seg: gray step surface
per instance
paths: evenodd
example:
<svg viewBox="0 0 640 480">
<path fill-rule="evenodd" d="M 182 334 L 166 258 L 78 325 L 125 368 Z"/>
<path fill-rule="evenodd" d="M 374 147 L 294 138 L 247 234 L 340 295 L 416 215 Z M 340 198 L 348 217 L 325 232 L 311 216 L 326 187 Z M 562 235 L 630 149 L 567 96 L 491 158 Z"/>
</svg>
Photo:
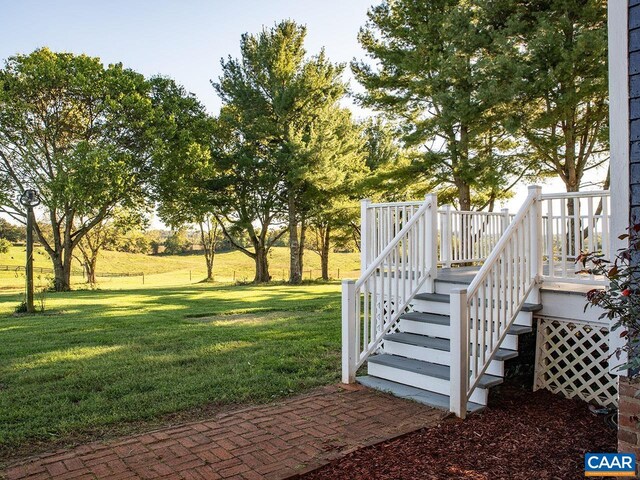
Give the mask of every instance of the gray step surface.
<svg viewBox="0 0 640 480">
<path fill-rule="evenodd" d="M 400 319 L 404 319 L 418 322 L 429 323 L 446 326 L 450 326 L 450 317 L 445 315 L 440 315 L 428 313 L 416 312 L 412 312 L 400 315 Z M 508 334 L 515 335 L 519 335 L 529 333 L 532 331 L 532 327 L 528 326 L 514 324 L 508 329 Z"/>
<path fill-rule="evenodd" d="M 418 300 L 427 301 L 437 302 L 442 303 L 450 303 L 450 295 L 446 294 L 430 293 L 418 293 L 414 298 Z M 537 312 L 543 308 L 543 304 L 531 304 L 525 303 L 520 311 L 527 312 Z"/>
<path fill-rule="evenodd" d="M 450 380 L 450 367 L 424 361 L 386 354 L 378 354 L 369 358 L 368 362 L 411 372 L 444 380 Z M 493 386 L 501 384 L 504 380 L 500 377 L 486 374 L 479 378 L 478 387 L 483 388 L 489 388 Z"/>
<path fill-rule="evenodd" d="M 356 377 L 356 381 L 367 387 L 389 393 L 397 397 L 417 402 L 432 407 L 444 410 L 449 412 L 450 404 L 449 396 L 440 394 L 401 384 L 384 379 L 371 376 Z M 468 402 L 467 409 L 470 412 L 476 412 L 485 408 L 484 406 L 473 402 Z"/>
<path fill-rule="evenodd" d="M 390 341 L 417 346 L 427 348 L 450 352 L 450 340 L 448 339 L 439 338 L 416 334 L 401 332 L 397 332 L 391 334 L 385 335 L 383 339 Z M 496 353 L 494 360 L 504 361 L 518 356 L 518 352 L 514 350 L 504 349 L 500 348 Z"/>
</svg>

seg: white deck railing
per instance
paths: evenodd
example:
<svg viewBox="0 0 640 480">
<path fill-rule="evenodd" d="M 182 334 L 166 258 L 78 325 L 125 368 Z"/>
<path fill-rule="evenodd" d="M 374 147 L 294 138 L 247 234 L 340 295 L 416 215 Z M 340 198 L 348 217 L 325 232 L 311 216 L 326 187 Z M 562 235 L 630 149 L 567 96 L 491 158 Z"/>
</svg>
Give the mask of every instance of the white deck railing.
<svg viewBox="0 0 640 480">
<path fill-rule="evenodd" d="M 464 264 L 482 262 L 488 257 L 502 235 L 506 230 L 512 218 L 507 209 L 497 212 L 469 211 L 457 211 L 452 209 L 450 205 L 445 205 L 439 212 L 439 227 L 440 263 L 447 268 L 457 264 Z"/>
<path fill-rule="evenodd" d="M 522 306 L 529 297 L 531 301 L 539 302 L 537 288 L 542 272 L 542 245 L 540 241 L 542 229 L 542 220 L 540 204 L 540 187 L 530 187 L 528 198 L 467 289 L 454 290 L 451 294 L 450 337 L 451 354 L 450 377 L 450 410 L 460 417 L 465 418 L 468 401 L 502 343 Z"/>
<path fill-rule="evenodd" d="M 582 263 L 577 261 L 580 254 L 587 252 L 601 252 L 607 260 L 611 258 L 609 238 L 610 195 L 608 191 L 582 191 L 576 192 L 545 194 L 541 195 L 541 203 L 543 223 L 544 273 L 545 280 L 549 281 L 594 284 L 605 283 L 605 280 L 589 274 L 581 273 L 583 267 Z"/>
<path fill-rule="evenodd" d="M 513 216 L 505 208 L 501 212 L 461 211 L 454 210 L 450 205 L 444 205 L 438 212 L 437 230 L 438 262 L 441 266 L 449 267 L 456 265 L 483 262 L 489 255 L 506 229 Z M 361 202 L 361 270 L 366 269 L 379 255 L 412 216 L 416 213 L 423 203 L 418 201 L 386 203 L 374 203 L 366 199 Z"/>
<path fill-rule="evenodd" d="M 429 291 L 433 291 L 433 281 L 437 267 L 437 199 L 435 195 L 428 195 L 423 203 L 414 211 L 412 216 L 406 220 L 395 210 L 385 212 L 378 216 L 388 228 L 396 228 L 396 219 L 402 219 L 402 226 L 365 270 L 357 281 L 344 280 L 342 286 L 342 378 L 345 383 L 353 382 L 357 370 L 371 354 L 378 349 L 384 336 L 395 328 L 400 316 L 404 313 L 415 295 L 425 287 Z"/>
</svg>

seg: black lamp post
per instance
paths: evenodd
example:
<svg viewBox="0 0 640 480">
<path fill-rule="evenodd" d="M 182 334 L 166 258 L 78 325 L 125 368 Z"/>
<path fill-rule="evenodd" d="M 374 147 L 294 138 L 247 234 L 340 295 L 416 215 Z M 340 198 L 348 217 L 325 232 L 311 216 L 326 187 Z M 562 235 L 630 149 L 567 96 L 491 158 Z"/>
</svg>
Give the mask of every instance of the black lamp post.
<svg viewBox="0 0 640 480">
<path fill-rule="evenodd" d="M 33 231 L 34 217 L 33 208 L 40 204 L 40 200 L 37 190 L 29 189 L 24 191 L 20 198 L 20 202 L 27 210 L 26 248 L 26 309 L 28 313 L 35 313 L 34 298 L 33 269 Z"/>
</svg>

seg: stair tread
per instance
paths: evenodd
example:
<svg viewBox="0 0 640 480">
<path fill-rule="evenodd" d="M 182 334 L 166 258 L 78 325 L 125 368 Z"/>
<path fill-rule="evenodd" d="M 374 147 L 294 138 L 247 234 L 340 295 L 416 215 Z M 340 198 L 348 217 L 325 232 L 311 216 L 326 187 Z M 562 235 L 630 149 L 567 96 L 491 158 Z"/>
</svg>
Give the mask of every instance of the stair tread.
<svg viewBox="0 0 640 480">
<path fill-rule="evenodd" d="M 415 295 L 414 299 L 425 301 L 429 301 L 443 303 L 450 303 L 450 294 L 426 293 L 420 293 Z M 520 311 L 527 312 L 537 312 L 543 308 L 543 304 L 535 304 L 525 303 Z"/>
<path fill-rule="evenodd" d="M 376 377 L 370 376 L 362 376 L 355 378 L 359 383 L 367 387 L 389 393 L 397 397 L 410 400 L 432 407 L 449 411 L 450 405 L 449 396 L 440 394 Z M 473 402 L 467 402 L 467 411 L 474 412 L 484 409 L 484 406 Z"/>
<path fill-rule="evenodd" d="M 429 313 L 417 312 L 410 312 L 401 315 L 400 318 L 403 319 L 419 321 L 419 322 L 432 323 L 440 325 L 450 325 L 450 317 L 447 315 L 441 315 Z"/>
<path fill-rule="evenodd" d="M 391 334 L 385 335 L 384 340 L 412 345 L 444 351 L 450 352 L 450 340 L 446 339 L 416 334 L 401 332 L 397 332 Z M 500 348 L 496 353 L 495 360 L 504 361 L 518 356 L 518 352 L 514 350 Z"/>
<path fill-rule="evenodd" d="M 450 380 L 450 367 L 424 361 L 388 354 L 379 354 L 369 358 L 367 362 L 412 372 L 445 380 Z M 504 380 L 500 377 L 486 374 L 479 379 L 478 386 L 482 388 L 488 388 L 500 384 Z"/>
<path fill-rule="evenodd" d="M 410 312 L 400 316 L 400 319 L 404 319 L 409 320 L 426 323 L 430 323 L 445 326 L 450 326 L 450 317 L 445 315 L 441 315 L 419 312 Z M 523 325 L 513 324 L 509 329 L 508 333 L 512 335 L 519 335 L 532 332 L 532 327 Z"/>
</svg>

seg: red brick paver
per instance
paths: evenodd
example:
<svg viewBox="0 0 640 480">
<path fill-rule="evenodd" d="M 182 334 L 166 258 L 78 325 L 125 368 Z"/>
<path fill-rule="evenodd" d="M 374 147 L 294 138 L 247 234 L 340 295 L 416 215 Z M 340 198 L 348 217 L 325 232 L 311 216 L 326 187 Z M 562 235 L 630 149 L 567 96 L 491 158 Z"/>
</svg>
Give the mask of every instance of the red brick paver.
<svg viewBox="0 0 640 480">
<path fill-rule="evenodd" d="M 9 467 L 3 474 L 10 480 L 19 479 L 179 479 L 281 479 L 322 465 L 355 449 L 436 423 L 443 415 L 440 411 L 364 388 L 330 386 L 308 395 L 291 398 L 275 404 L 254 407 L 219 415 L 209 420 L 175 426 L 111 442 L 95 442 L 68 450 L 39 456 Z"/>
</svg>

